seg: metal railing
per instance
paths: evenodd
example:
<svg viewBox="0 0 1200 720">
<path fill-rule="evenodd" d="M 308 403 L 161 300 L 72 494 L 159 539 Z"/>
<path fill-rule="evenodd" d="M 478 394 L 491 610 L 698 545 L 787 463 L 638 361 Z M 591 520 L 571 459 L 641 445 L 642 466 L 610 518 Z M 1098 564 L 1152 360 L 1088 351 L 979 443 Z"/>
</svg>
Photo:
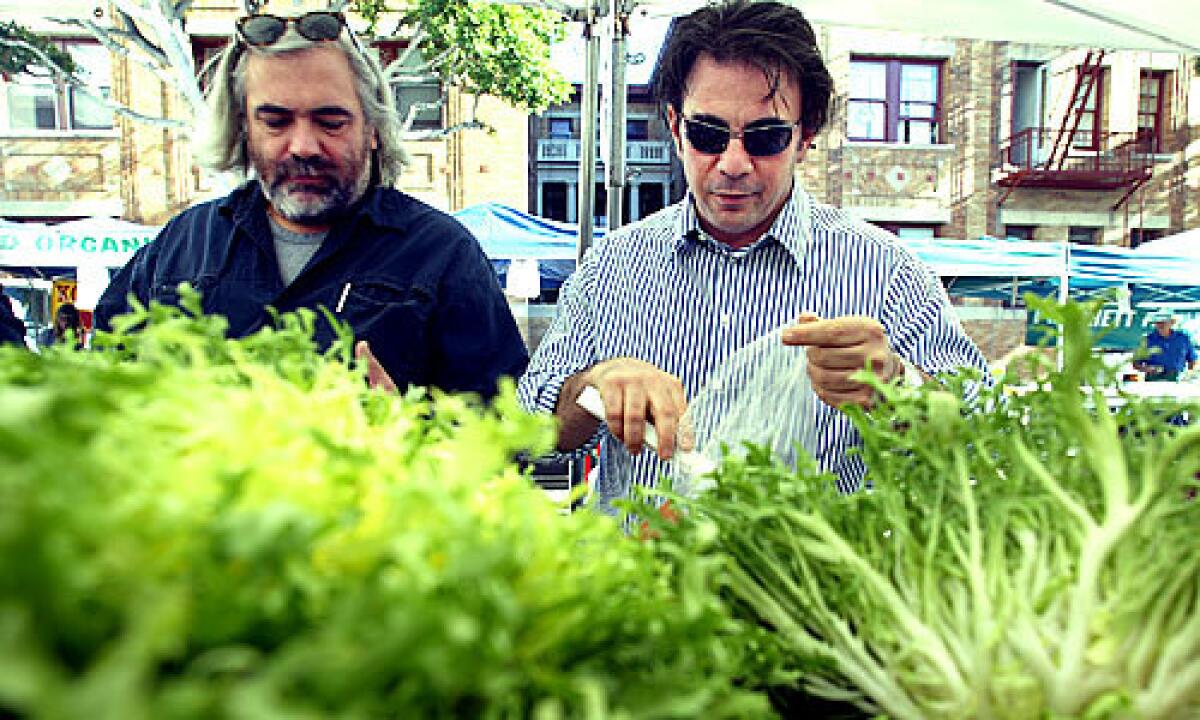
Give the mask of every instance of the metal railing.
<svg viewBox="0 0 1200 720">
<path fill-rule="evenodd" d="M 1078 130 L 1066 137 L 1068 130 L 1064 128 L 1029 127 L 1009 137 L 1001 146 L 1001 165 L 1004 170 L 1012 172 L 1037 171 L 1048 174 L 1061 173 L 1079 176 L 1093 174 L 1098 178 L 1124 176 L 1134 178 L 1150 173 L 1153 163 L 1153 155 L 1158 149 L 1154 138 L 1135 132 L 1101 132 Z M 1053 147 L 1069 144 L 1068 152 L 1060 154 L 1054 161 Z"/>
<path fill-rule="evenodd" d="M 556 162 L 577 163 L 580 159 L 580 141 L 576 139 L 563 139 L 552 138 L 537 140 L 537 154 L 536 158 L 538 162 Z M 669 142 L 661 141 L 627 141 L 625 156 L 627 162 L 643 164 L 669 164 L 671 157 L 671 147 Z M 603 162 L 604 158 L 597 152 L 597 160 Z"/>
</svg>

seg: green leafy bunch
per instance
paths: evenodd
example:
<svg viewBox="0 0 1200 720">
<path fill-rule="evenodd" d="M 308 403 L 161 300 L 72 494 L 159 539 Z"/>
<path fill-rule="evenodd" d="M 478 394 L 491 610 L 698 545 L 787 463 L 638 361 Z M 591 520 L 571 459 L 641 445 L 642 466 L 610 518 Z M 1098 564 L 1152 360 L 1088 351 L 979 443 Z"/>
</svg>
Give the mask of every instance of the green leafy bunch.
<svg viewBox="0 0 1200 720">
<path fill-rule="evenodd" d="M 862 435 L 871 489 L 845 497 L 811 463 L 792 471 L 759 450 L 728 457 L 716 473 L 716 488 L 692 502 L 676 497 L 685 510 L 680 524 L 659 523 L 665 541 L 694 547 L 700 538 L 728 560 L 729 596 L 741 613 L 773 629 L 803 672 L 802 687 L 814 696 L 856 703 L 862 711 L 897 718 L 1179 718 L 1200 716 L 1200 554 L 1195 551 L 1200 505 L 1194 498 L 1200 474 L 1200 406 L 1123 394 L 1091 346 L 1092 304 L 1055 305 L 1030 299 L 1062 327 L 1062 366 L 1036 357 L 1025 371 L 1038 379 L 1020 386 L 1014 373 L 981 390 L 978 378 L 965 375 L 911 390 L 875 384 L 885 401 L 869 412 L 850 410 Z"/>
<path fill-rule="evenodd" d="M 367 389 L 364 370 L 347 364 L 349 335 L 323 355 L 311 343 L 312 314 L 282 315 L 277 327 L 240 340 L 224 338 L 224 320 L 199 314 L 199 297 L 183 288 L 182 310 L 153 304 L 116 321 L 90 352 L 57 345 L 39 356 L 14 348 L 0 349 L 0 716 L 28 718 L 751 717 L 767 712 L 764 698 L 737 685 L 748 650 L 746 624 L 733 619 L 713 588 L 717 562 L 703 557 L 662 564 L 648 545 L 628 539 L 611 520 L 594 513 L 565 514 L 512 463 L 516 452 L 544 452 L 553 436 L 550 420 L 520 411 L 510 383 L 488 407 L 469 397 L 413 391 L 401 397 Z"/>
</svg>

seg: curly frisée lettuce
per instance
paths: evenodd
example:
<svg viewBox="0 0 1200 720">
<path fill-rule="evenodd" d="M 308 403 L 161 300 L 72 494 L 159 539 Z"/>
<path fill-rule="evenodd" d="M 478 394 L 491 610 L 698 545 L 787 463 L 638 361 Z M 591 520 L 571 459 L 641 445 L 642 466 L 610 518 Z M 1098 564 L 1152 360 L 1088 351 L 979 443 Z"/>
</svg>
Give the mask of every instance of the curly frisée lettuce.
<svg viewBox="0 0 1200 720">
<path fill-rule="evenodd" d="M 843 497 L 811 465 L 791 472 L 760 450 L 729 458 L 717 472 L 715 489 L 691 502 L 675 497 L 686 509 L 678 526 L 660 522 L 663 542 L 713 547 L 727 556 L 730 596 L 742 614 L 771 627 L 804 667 L 803 689 L 820 697 L 855 702 L 863 711 L 905 720 L 1085 718 L 1183 719 L 1200 717 L 1200 503 L 1194 499 L 1200 467 L 1200 426 L 1177 423 L 1185 410 L 1195 419 L 1200 407 L 1103 392 L 1117 386 L 1091 349 L 1089 321 L 1095 306 L 1046 304 L 1040 310 L 1062 323 L 1065 352 L 1062 370 L 1035 361 L 1036 387 L 1031 390 L 1006 377 L 969 408 L 959 400 L 962 380 L 910 390 L 878 386 L 887 399 L 870 413 L 855 413 L 874 490 Z"/>
<path fill-rule="evenodd" d="M 488 408 L 468 398 L 416 392 L 400 397 L 367 390 L 362 371 L 348 366 L 349 334 L 325 356 L 313 349 L 311 313 L 280 317 L 276 327 L 242 340 L 226 340 L 222 319 L 200 316 L 196 294 L 184 291 L 183 308 L 138 308 L 94 343 L 106 352 L 0 350 L 0 717 L 67 718 L 753 717 L 767 713 L 766 701 L 734 681 L 749 660 L 756 631 L 733 619 L 711 587 L 717 561 L 696 557 L 668 566 L 597 513 L 562 514 L 510 461 L 517 451 L 544 451 L 552 439 L 551 421 L 521 412 L 508 385 Z"/>
</svg>

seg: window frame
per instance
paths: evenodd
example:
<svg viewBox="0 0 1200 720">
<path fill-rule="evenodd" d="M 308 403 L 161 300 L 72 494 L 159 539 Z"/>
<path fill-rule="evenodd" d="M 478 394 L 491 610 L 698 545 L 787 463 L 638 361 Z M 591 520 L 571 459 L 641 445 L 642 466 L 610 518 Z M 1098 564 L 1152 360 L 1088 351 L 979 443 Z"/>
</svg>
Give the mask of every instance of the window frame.
<svg viewBox="0 0 1200 720">
<path fill-rule="evenodd" d="M 81 95 L 89 102 L 98 102 L 58 76 L 47 71 L 46 75 L 23 74 L 7 77 L 4 87 L 7 111 L 3 120 L 5 133 L 49 135 L 54 134 L 80 135 L 113 134 L 117 129 L 117 114 L 109 110 L 110 120 L 108 125 L 93 125 L 76 122 L 76 110 L 83 105 L 75 99 Z M 37 95 L 51 98 L 54 112 L 54 127 L 39 127 L 36 122 L 32 125 L 18 125 L 13 122 L 13 90 L 41 88 Z M 69 54 L 72 48 L 83 46 L 105 50 L 104 46 L 94 39 L 75 37 L 51 37 L 50 41 Z M 111 53 L 105 53 L 109 63 L 107 82 L 94 88 L 110 96 L 112 91 L 112 72 Z"/>
<path fill-rule="evenodd" d="M 1028 241 L 1034 241 L 1036 238 L 1037 225 L 1025 224 L 1005 224 L 1005 239 Z"/>
<path fill-rule="evenodd" d="M 650 118 L 642 116 L 626 117 L 626 137 L 627 141 L 645 142 L 651 140 Z M 635 124 L 640 128 L 644 129 L 644 132 L 640 131 L 636 133 L 632 131 Z M 641 137 L 633 137 L 636 135 L 641 135 Z"/>
<path fill-rule="evenodd" d="M 1137 116 L 1137 137 L 1140 149 L 1142 142 L 1148 137 L 1150 141 L 1150 146 L 1146 151 L 1152 154 L 1161 153 L 1165 138 L 1166 100 L 1167 81 L 1170 73 L 1165 70 L 1156 70 L 1148 68 L 1142 68 L 1139 74 L 1139 86 Z M 1155 103 L 1155 108 L 1152 113 L 1143 111 L 1142 101 L 1153 96 Z M 1143 134 L 1144 127 L 1141 121 L 1146 117 L 1153 117 L 1153 125 L 1150 133 Z M 1156 93 L 1152 96 L 1145 93 L 1145 84 L 1148 80 L 1157 85 Z"/>
<path fill-rule="evenodd" d="M 407 90 L 427 90 L 435 87 L 439 98 L 445 97 L 446 93 L 441 80 L 431 75 L 428 79 L 405 84 L 389 83 L 400 124 L 405 121 L 407 113 L 406 107 L 402 102 L 402 94 Z M 380 66 L 385 69 L 408 49 L 408 42 L 401 40 L 381 40 L 371 43 L 371 47 L 378 51 Z M 409 128 L 409 132 L 417 131 L 434 132 L 446 129 L 447 123 L 445 102 L 436 109 L 438 116 L 436 123 L 430 118 L 422 119 L 420 114 L 436 112 L 432 110 L 420 111 Z M 424 63 L 417 57 L 417 63 Z"/>
<path fill-rule="evenodd" d="M 873 219 L 870 223 L 891 233 L 902 240 L 924 240 L 935 239 L 941 236 L 943 223 L 927 222 L 874 221 Z"/>
<path fill-rule="evenodd" d="M 1091 116 L 1091 127 L 1086 130 L 1081 129 L 1080 124 L 1075 125 L 1076 130 L 1071 140 L 1071 148 L 1075 150 L 1088 151 L 1097 151 L 1101 148 L 1100 137 L 1102 130 L 1100 122 L 1103 116 L 1106 69 L 1102 66 L 1096 69 L 1096 80 L 1091 93 L 1087 96 L 1092 107 L 1088 108 L 1086 101 L 1080 116 Z M 1090 139 L 1087 143 L 1079 142 L 1078 132 L 1090 132 Z M 1079 76 L 1084 70 L 1083 66 L 1076 66 L 1077 82 L 1081 81 Z M 1069 111 L 1073 114 L 1078 112 L 1074 103 Z"/>
<path fill-rule="evenodd" d="M 1068 242 L 1073 244 L 1099 246 L 1103 244 L 1103 234 L 1104 228 L 1099 226 L 1068 226 Z M 1073 238 L 1085 230 L 1091 238 L 1087 241 L 1083 241 Z"/>
<path fill-rule="evenodd" d="M 846 131 L 848 140 L 855 142 L 868 142 L 923 146 L 944 144 L 943 130 L 945 61 L 940 59 L 856 55 L 850 59 L 850 74 L 854 73 L 856 65 L 884 65 L 884 97 L 855 97 L 847 93 L 847 120 Z M 903 99 L 903 74 L 906 67 L 932 68 L 935 74 L 934 83 L 935 93 L 933 102 L 908 100 Z M 882 105 L 884 112 L 883 137 L 857 136 L 852 134 L 851 117 L 854 107 L 859 104 Z M 902 138 L 901 125 L 906 121 L 926 121 L 932 123 L 932 142 L 917 142 Z M 903 113 L 903 105 L 921 104 L 932 106 L 931 117 L 919 117 Z"/>
<path fill-rule="evenodd" d="M 576 132 L 574 118 L 566 115 L 549 116 L 546 120 L 546 137 L 550 139 L 565 140 L 576 139 Z M 566 133 L 556 132 L 556 125 L 562 126 L 565 123 Z"/>
</svg>

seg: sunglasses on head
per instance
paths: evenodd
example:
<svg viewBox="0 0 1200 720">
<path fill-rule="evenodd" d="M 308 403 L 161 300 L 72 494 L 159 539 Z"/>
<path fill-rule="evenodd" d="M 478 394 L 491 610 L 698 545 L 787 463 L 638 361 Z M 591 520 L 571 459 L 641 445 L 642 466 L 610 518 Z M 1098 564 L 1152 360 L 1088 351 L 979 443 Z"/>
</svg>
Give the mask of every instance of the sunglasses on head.
<svg viewBox="0 0 1200 720">
<path fill-rule="evenodd" d="M 266 46 L 277 42 L 286 32 L 289 25 L 294 24 L 297 32 L 301 37 L 311 41 L 331 41 L 337 39 L 345 26 L 345 19 L 343 13 L 331 11 L 316 11 L 293 17 L 281 17 L 267 14 L 251 15 L 240 18 L 237 22 L 238 33 L 249 46 Z"/>
<path fill-rule="evenodd" d="M 800 127 L 800 123 L 789 123 L 777 119 L 765 118 L 752 122 L 741 131 L 735 132 L 722 122 L 717 120 L 702 120 L 683 117 L 685 137 L 694 149 L 705 154 L 720 154 L 724 152 L 732 138 L 740 138 L 747 153 L 755 157 L 768 157 L 781 153 L 790 145 L 794 129 Z"/>
</svg>

